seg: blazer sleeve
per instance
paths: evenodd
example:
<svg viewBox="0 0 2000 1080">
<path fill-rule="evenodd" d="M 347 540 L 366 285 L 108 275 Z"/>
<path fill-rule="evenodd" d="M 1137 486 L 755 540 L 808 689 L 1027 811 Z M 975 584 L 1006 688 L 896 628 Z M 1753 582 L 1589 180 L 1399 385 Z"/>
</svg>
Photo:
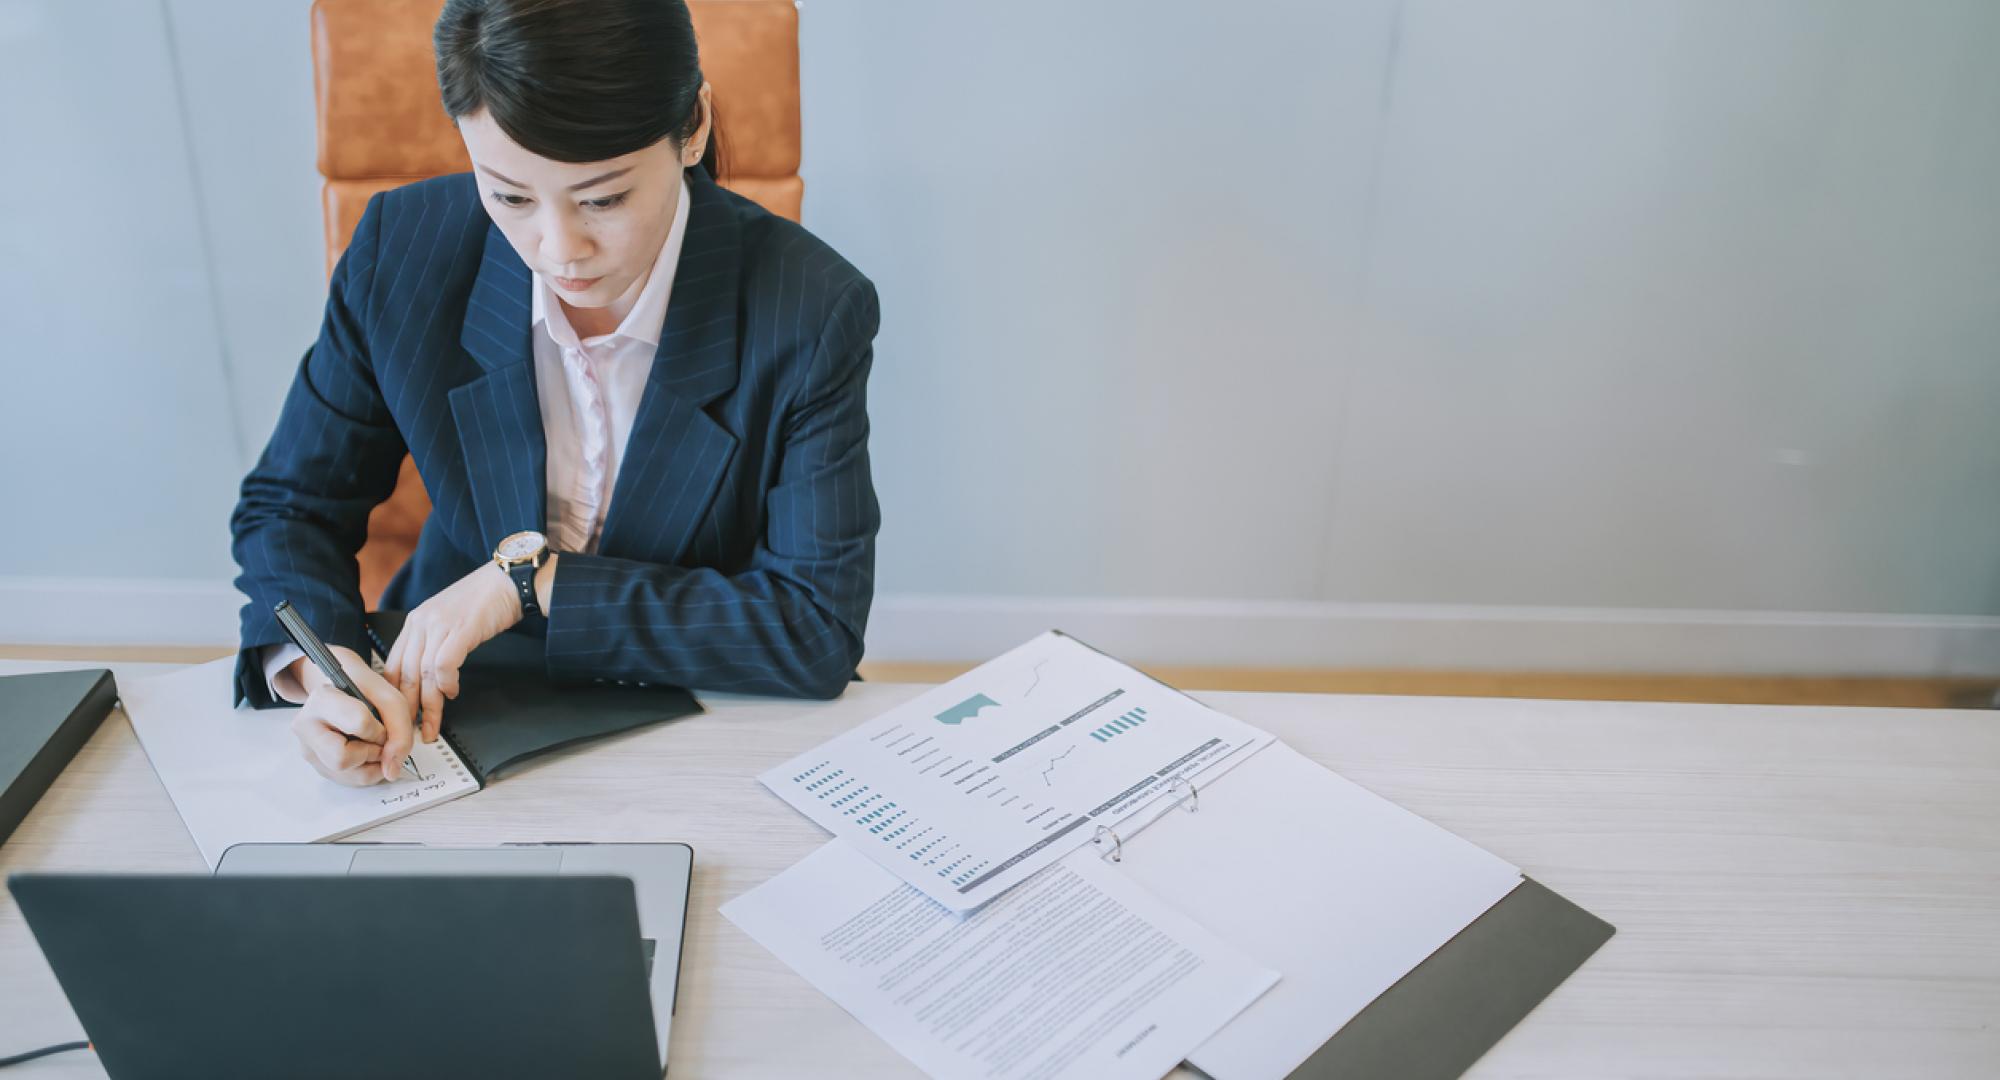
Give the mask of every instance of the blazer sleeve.
<svg viewBox="0 0 2000 1080">
<path fill-rule="evenodd" d="M 560 553 L 548 613 L 547 658 L 552 678 L 664 682 L 698 688 L 828 698 L 838 696 L 856 672 L 873 591 L 874 541 L 881 522 L 867 452 L 866 383 L 880 314 L 873 285 L 858 279 L 834 302 L 799 388 L 779 422 L 785 425 L 777 475 L 764 497 L 766 527 L 747 568 L 737 573 L 669 566 L 584 554 Z"/>
<path fill-rule="evenodd" d="M 271 614 L 276 602 L 287 599 L 326 642 L 368 655 L 356 555 L 365 540 L 369 512 L 392 491 L 405 448 L 374 376 L 366 346 L 383 198 L 372 198 L 331 278 L 327 305 L 318 339 L 302 360 L 265 451 L 244 480 L 231 521 L 232 549 L 240 571 L 234 584 L 248 599 L 241 611 L 235 701 L 264 709 L 289 703 L 272 699 L 260 659 L 263 646 L 290 641 Z"/>
</svg>

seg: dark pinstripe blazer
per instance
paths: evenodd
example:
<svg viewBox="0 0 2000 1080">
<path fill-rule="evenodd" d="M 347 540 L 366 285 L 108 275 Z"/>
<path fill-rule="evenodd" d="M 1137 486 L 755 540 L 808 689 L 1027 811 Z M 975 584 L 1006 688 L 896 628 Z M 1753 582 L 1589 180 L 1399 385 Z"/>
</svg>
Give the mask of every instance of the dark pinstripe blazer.
<svg viewBox="0 0 2000 1080">
<path fill-rule="evenodd" d="M 865 389 L 879 313 L 873 285 L 822 241 L 690 170 L 690 214 L 658 351 L 631 431 L 596 553 L 561 555 L 545 630 L 551 678 L 662 681 L 696 688 L 834 697 L 855 673 L 872 596 L 878 509 L 868 464 Z M 289 599 L 326 641 L 367 654 L 356 560 L 370 509 L 389 495 L 407 449 L 435 505 L 411 558 L 385 591 L 384 608 L 410 608 L 477 567 L 507 533 L 545 528 L 546 450 L 532 358 L 530 272 L 482 209 L 472 176 L 462 173 L 410 185 L 373 198 L 333 275 L 320 338 L 304 358 L 266 450 L 244 482 L 231 524 L 243 606 L 237 699 L 271 705 L 255 649 L 287 640 L 270 613 L 278 599 Z"/>
</svg>

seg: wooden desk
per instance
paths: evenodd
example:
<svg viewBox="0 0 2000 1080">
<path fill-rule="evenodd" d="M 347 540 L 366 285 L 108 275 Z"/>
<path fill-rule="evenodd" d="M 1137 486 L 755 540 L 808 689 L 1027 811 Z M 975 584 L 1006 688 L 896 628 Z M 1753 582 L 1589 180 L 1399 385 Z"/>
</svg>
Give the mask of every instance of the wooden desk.
<svg viewBox="0 0 2000 1080">
<path fill-rule="evenodd" d="M 1619 935 L 1474 1068 L 1473 1077 L 1732 1076 L 2000 1076 L 2000 719 L 1983 712 L 1218 693 L 1200 695 L 1376 791 L 1489 848 L 1618 926 Z M 755 773 L 919 692 L 915 685 L 860 684 L 832 704 L 707 696 L 711 713 L 571 753 L 481 793 L 375 829 L 368 838 L 470 844 L 518 840 L 682 840 L 694 845 L 696 866 L 672 1062 L 676 1078 L 917 1076 L 910 1065 L 717 914 L 717 905 L 775 874 L 824 842 L 821 832 L 760 786 Z M 8 843 L 0 847 L 0 870 L 201 871 L 205 868 L 120 713 L 113 715 Z M 80 1030 L 10 898 L 0 901 L 0 1053 L 81 1037 Z M 102 1075 L 89 1055 L 67 1054 L 20 1067 L 9 1076 Z M 0 664 L 0 673 L 68 666 L 43 662 Z M 147 665 L 112 665 L 122 679 L 141 676 Z"/>
</svg>

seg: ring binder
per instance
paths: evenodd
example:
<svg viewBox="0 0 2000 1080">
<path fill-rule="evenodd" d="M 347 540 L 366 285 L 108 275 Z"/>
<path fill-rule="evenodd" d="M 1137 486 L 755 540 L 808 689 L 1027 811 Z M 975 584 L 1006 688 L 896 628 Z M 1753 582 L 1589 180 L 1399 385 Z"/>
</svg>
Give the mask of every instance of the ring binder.
<svg viewBox="0 0 2000 1080">
<path fill-rule="evenodd" d="M 1154 815 L 1128 829 L 1127 835 L 1135 835 L 1178 808 L 1188 813 L 1198 812 L 1199 806 L 1199 792 L 1197 786 L 1185 777 L 1175 776 L 1168 786 L 1169 801 Z M 1107 836 L 1112 844 L 1109 852 L 1099 856 L 1103 860 L 1115 863 L 1122 863 L 1122 840 L 1118 832 L 1100 823 L 1096 828 L 1091 843 L 1102 850 Z"/>
</svg>

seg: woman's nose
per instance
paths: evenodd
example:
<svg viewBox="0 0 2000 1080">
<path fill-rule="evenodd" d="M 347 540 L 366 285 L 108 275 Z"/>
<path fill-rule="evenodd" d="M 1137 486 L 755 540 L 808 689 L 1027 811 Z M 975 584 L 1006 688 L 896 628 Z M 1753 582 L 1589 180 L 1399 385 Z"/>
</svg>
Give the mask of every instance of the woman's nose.
<svg viewBox="0 0 2000 1080">
<path fill-rule="evenodd" d="M 588 236 L 573 222 L 559 218 L 545 227 L 542 233 L 541 249 L 548 268 L 555 271 L 570 270 L 594 253 Z"/>
</svg>

